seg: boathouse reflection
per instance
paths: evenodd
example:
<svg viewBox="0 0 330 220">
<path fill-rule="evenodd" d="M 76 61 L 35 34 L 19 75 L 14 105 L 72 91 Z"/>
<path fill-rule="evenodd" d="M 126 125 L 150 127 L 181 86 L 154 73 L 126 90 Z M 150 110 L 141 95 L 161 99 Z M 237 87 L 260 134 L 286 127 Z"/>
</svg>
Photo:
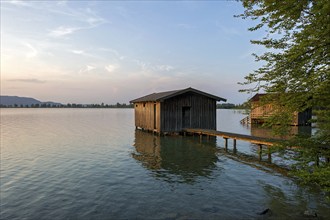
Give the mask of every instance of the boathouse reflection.
<svg viewBox="0 0 330 220">
<path fill-rule="evenodd" d="M 211 139 L 204 143 L 200 143 L 197 138 L 192 137 L 174 136 L 159 136 L 139 130 L 135 130 L 135 141 L 134 145 L 136 150 L 132 155 L 133 158 L 141 162 L 144 167 L 154 172 L 155 176 L 158 178 L 163 178 L 169 182 L 194 182 L 197 177 L 202 176 L 207 176 L 211 175 L 212 171 L 216 166 L 218 159 L 216 155 L 216 139 Z"/>
</svg>

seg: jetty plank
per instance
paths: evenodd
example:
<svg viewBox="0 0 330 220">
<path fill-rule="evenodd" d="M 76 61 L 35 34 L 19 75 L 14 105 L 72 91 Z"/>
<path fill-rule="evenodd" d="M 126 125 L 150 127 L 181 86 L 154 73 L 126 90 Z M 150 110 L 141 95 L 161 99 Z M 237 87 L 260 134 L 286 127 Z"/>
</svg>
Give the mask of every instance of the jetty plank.
<svg viewBox="0 0 330 220">
<path fill-rule="evenodd" d="M 273 139 L 260 137 L 248 135 L 233 133 L 220 131 L 207 129 L 192 129 L 188 128 L 183 130 L 184 132 L 189 133 L 201 135 L 218 136 L 222 137 L 226 139 L 234 139 L 235 141 L 235 146 L 236 144 L 236 140 L 248 141 L 249 142 L 254 144 L 261 145 L 273 146 L 277 142 L 281 141 L 281 139 Z"/>
</svg>

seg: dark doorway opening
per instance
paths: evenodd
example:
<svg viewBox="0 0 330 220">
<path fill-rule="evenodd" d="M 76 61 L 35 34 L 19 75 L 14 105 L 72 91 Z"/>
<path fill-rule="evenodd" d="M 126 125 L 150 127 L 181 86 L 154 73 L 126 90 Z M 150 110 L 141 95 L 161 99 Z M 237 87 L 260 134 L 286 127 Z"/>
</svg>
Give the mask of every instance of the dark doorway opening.
<svg viewBox="0 0 330 220">
<path fill-rule="evenodd" d="M 191 126 L 191 107 L 183 107 L 182 110 L 182 128 L 190 128 Z"/>
</svg>

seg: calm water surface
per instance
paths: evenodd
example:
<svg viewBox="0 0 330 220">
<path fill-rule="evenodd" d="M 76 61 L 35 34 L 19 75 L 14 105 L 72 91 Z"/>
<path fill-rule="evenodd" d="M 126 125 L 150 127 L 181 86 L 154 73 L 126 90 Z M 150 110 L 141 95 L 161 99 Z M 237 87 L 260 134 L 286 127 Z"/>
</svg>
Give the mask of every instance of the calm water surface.
<svg viewBox="0 0 330 220">
<path fill-rule="evenodd" d="M 161 137 L 135 130 L 134 123 L 134 113 L 132 109 L 1 109 L 1 202 L 1 219 L 284 219 L 301 219 L 305 210 L 313 210 L 323 219 L 330 218 L 330 206 L 317 190 L 312 191 L 298 186 L 290 179 L 266 167 L 232 157 L 222 150 L 223 142 L 222 138 L 199 141 L 198 137 Z M 245 116 L 240 112 L 229 110 L 218 110 L 218 130 L 250 134 L 252 129 L 240 125 L 238 121 Z M 238 142 L 238 151 L 246 153 L 254 154 L 254 146 L 243 142 Z M 270 207 L 272 213 L 262 217 L 258 213 Z"/>
</svg>

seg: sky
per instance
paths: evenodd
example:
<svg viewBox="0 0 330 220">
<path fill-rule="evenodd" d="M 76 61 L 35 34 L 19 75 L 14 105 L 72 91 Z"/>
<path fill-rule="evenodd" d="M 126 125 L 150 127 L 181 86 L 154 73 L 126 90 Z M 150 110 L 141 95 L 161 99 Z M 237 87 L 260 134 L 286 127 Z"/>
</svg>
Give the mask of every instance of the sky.
<svg viewBox="0 0 330 220">
<path fill-rule="evenodd" d="M 228 103 L 241 104 L 254 95 L 237 92 L 243 88 L 238 82 L 244 82 L 244 76 L 258 68 L 261 64 L 255 62 L 252 53 L 259 53 L 263 50 L 249 41 L 253 39 L 261 39 L 263 32 L 248 32 L 248 28 L 255 24 L 250 20 L 233 17 L 245 11 L 240 2 L 234 1 L 41 1 L 19 1 L 1 0 L 1 95 L 12 95 L 35 98 L 42 101 L 52 101 L 64 103 L 127 103 L 131 100 L 155 92 L 168 91 L 190 87 L 225 98 Z"/>
</svg>

